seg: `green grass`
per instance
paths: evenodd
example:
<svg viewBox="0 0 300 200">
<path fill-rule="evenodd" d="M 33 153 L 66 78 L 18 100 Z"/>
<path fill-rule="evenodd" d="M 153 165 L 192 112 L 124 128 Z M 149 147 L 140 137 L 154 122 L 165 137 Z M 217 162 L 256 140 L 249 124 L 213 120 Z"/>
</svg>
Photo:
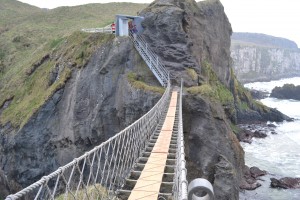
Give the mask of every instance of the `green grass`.
<svg viewBox="0 0 300 200">
<path fill-rule="evenodd" d="M 195 86 L 188 88 L 187 87 L 187 92 L 188 92 L 195 95 L 196 94 L 200 94 L 209 98 L 209 99 L 219 101 L 222 105 L 226 105 L 234 103 L 233 102 L 233 96 L 231 92 L 224 86 L 220 84 L 216 85 L 218 86 L 213 86 L 209 84 L 204 84 L 200 86 Z"/>
<path fill-rule="evenodd" d="M 33 114 L 37 112 L 42 105 L 59 89 L 63 87 L 66 82 L 71 76 L 71 72 L 73 68 L 80 68 L 85 66 L 95 49 L 100 45 L 113 39 L 113 35 L 94 33 L 94 34 L 79 32 L 74 32 L 71 36 L 59 39 L 60 42 L 64 41 L 63 44 L 59 45 L 51 51 L 49 58 L 43 62 L 41 61 L 45 54 L 39 54 L 30 65 L 28 65 L 18 72 L 13 68 L 12 76 L 10 73 L 5 74 L 12 79 L 7 82 L 3 88 L 0 88 L 1 93 L 0 94 L 1 99 L 0 104 L 1 105 L 8 99 L 14 98 L 13 100 L 8 108 L 4 110 L 0 118 L 0 122 L 4 124 L 10 121 L 14 127 L 23 126 L 30 118 Z M 58 80 L 51 85 L 49 85 L 49 81 L 51 73 L 55 68 L 57 66 L 61 66 L 64 65 L 60 73 Z M 28 75 L 28 71 L 32 71 L 34 63 L 42 63 L 32 74 Z M 51 46 L 51 42 L 45 45 L 45 48 L 40 52 L 49 52 L 47 47 Z M 84 51 L 84 55 L 80 53 Z M 66 63 L 70 63 L 70 65 L 66 65 Z"/>
<path fill-rule="evenodd" d="M 230 126 L 233 132 L 237 135 L 241 130 L 241 128 L 240 128 L 236 125 L 232 123 L 230 123 Z"/>
<path fill-rule="evenodd" d="M 78 191 L 76 197 L 76 199 L 88 199 L 87 196 L 90 197 L 88 198 L 95 197 L 92 199 L 99 200 L 100 200 L 100 198 L 104 199 L 108 199 L 108 194 L 106 188 L 98 184 L 95 184 L 97 185 L 87 187 L 87 190 L 83 189 Z M 74 199 L 73 195 L 69 193 L 65 199 L 65 194 L 61 194 L 61 195 L 55 198 L 55 200 L 72 200 Z M 74 194 L 75 196 L 75 191 Z M 116 199 L 118 198 L 113 198 Z"/>
<path fill-rule="evenodd" d="M 239 108 L 242 110 L 247 111 L 245 110 L 250 110 L 250 109 L 247 103 L 245 102 L 240 102 L 239 104 Z"/>
<path fill-rule="evenodd" d="M 138 89 L 144 90 L 145 91 L 149 91 L 158 93 L 163 94 L 165 90 L 163 87 L 153 86 L 151 86 L 142 81 L 137 79 L 137 74 L 132 72 L 131 72 L 127 74 L 127 77 L 130 84 L 134 87 Z"/>
<path fill-rule="evenodd" d="M 195 86 L 188 88 L 187 89 L 188 92 L 192 94 L 200 94 L 204 96 L 208 97 L 212 100 L 214 100 L 218 101 L 223 105 L 229 105 L 233 104 L 234 99 L 232 94 L 219 80 L 216 74 L 213 70 L 211 64 L 206 61 L 202 63 L 202 72 L 205 78 L 206 78 L 206 82 L 203 84 L 199 86 Z M 192 74 L 197 73 L 194 71 L 189 73 Z"/>
<path fill-rule="evenodd" d="M 62 7 L 50 10 L 37 8 L 14 0 L 0 0 L 0 109 L 7 100 L 14 98 L 8 108 L 3 111 L 0 117 L 0 124 L 11 122 L 14 127 L 23 126 L 30 118 L 47 100 L 56 91 L 63 86 L 70 76 L 74 67 L 81 68 L 85 66 L 97 46 L 114 38 L 112 35 L 94 34 L 80 32 L 81 28 L 101 27 L 111 23 L 114 19 L 116 14 L 123 14 L 136 15 L 136 13 L 146 7 L 146 4 L 119 3 L 97 4 L 91 4 L 73 7 Z M 50 86 L 48 85 L 50 74 L 54 69 L 56 65 L 64 66 L 60 73 L 60 79 Z M 35 69 L 34 65 L 40 62 L 45 55 L 49 55 L 49 58 L 43 62 Z"/>
<path fill-rule="evenodd" d="M 218 97 L 218 98 L 220 101 L 222 105 L 226 105 L 233 104 L 234 99 L 232 94 L 224 85 L 219 83 L 219 85 L 218 83 L 216 87 L 215 85 L 215 89 L 217 93 Z"/>
<path fill-rule="evenodd" d="M 265 105 L 259 101 L 255 100 L 253 100 L 254 104 L 260 111 L 265 113 L 270 111 L 270 108 Z"/>
<path fill-rule="evenodd" d="M 60 38 L 52 40 L 50 44 L 50 48 L 52 49 L 56 47 L 63 42 L 64 39 L 63 38 Z"/>
<path fill-rule="evenodd" d="M 208 84 L 204 84 L 200 86 L 194 86 L 187 88 L 187 92 L 188 92 L 195 95 L 195 94 L 199 94 L 212 98 L 216 96 L 216 94 L 212 87 Z"/>
<path fill-rule="evenodd" d="M 196 71 L 192 68 L 187 68 L 187 72 L 190 77 L 191 77 L 193 81 L 196 81 L 198 79 L 198 75 Z"/>
</svg>

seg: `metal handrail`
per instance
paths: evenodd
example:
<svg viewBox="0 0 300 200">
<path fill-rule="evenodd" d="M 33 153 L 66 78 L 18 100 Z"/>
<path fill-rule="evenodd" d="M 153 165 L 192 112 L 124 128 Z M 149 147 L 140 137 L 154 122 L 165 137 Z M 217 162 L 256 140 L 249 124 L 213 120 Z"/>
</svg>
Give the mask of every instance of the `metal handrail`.
<svg viewBox="0 0 300 200">
<path fill-rule="evenodd" d="M 129 35 L 132 40 L 135 47 L 150 69 L 163 87 L 166 87 L 169 79 L 169 72 L 167 71 L 157 55 L 151 50 L 149 46 L 143 38 L 142 36 L 135 34 L 131 33 Z"/>
<path fill-rule="evenodd" d="M 113 33 L 112 28 L 110 27 L 103 27 L 101 28 L 85 28 L 81 29 L 81 31 L 86 32 L 95 33 L 93 32 L 106 33 Z"/>
</svg>

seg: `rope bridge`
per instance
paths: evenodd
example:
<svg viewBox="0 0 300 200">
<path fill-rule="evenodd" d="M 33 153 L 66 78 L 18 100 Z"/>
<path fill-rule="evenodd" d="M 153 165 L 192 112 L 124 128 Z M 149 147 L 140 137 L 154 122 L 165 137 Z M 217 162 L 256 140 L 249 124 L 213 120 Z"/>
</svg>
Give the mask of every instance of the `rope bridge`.
<svg viewBox="0 0 300 200">
<path fill-rule="evenodd" d="M 213 190 L 211 185 L 206 179 L 195 179 L 189 185 L 186 179 L 187 171 L 185 165 L 184 140 L 183 132 L 182 111 L 182 82 L 180 89 L 171 87 L 169 75 L 157 56 L 150 50 L 146 42 L 139 36 L 130 35 L 135 47 L 159 81 L 166 89 L 161 98 L 151 110 L 135 122 L 100 145 L 65 165 L 15 194 L 9 195 L 5 200 L 29 199 L 42 200 L 46 199 L 55 200 L 70 200 L 119 199 L 174 199 L 178 200 L 195 199 L 213 199 Z M 153 187 L 150 191 L 136 189 L 140 183 L 138 179 L 142 179 L 145 169 L 150 166 L 153 159 L 159 160 L 161 169 L 158 190 L 154 192 Z M 156 196 L 149 196 L 139 197 L 135 195 L 131 196 L 135 191 L 146 194 L 149 192 L 155 193 Z M 167 131 L 168 143 L 164 142 L 165 138 L 160 139 Z M 173 117 L 168 125 L 166 121 L 169 117 Z"/>
</svg>

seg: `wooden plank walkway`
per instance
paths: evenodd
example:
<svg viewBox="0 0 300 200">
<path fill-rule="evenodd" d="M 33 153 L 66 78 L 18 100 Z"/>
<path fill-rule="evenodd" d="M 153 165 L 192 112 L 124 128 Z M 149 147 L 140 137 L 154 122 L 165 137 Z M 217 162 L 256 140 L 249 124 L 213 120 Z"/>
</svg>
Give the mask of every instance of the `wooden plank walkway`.
<svg viewBox="0 0 300 200">
<path fill-rule="evenodd" d="M 163 176 L 168 154 L 170 144 L 172 135 L 175 118 L 178 92 L 173 90 L 172 94 L 171 99 L 166 117 L 158 138 L 151 152 L 151 154 L 139 178 L 128 199 L 131 200 L 153 200 L 157 199 L 162 181 Z"/>
</svg>

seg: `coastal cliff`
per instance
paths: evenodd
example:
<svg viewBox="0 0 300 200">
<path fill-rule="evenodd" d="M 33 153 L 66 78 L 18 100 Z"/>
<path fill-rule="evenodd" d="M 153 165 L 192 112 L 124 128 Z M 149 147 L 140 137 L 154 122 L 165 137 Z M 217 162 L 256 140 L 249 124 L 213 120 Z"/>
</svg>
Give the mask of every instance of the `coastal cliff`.
<svg viewBox="0 0 300 200">
<path fill-rule="evenodd" d="M 276 79 L 292 77 L 300 75 L 300 51 L 295 43 L 289 40 L 261 34 L 247 33 L 235 33 L 232 37 L 231 54 L 233 61 L 233 65 L 235 73 L 239 81 L 245 83 L 250 82 L 261 81 L 265 81 L 276 80 Z"/>
<path fill-rule="evenodd" d="M 108 37 L 104 35 L 91 34 L 81 43 L 68 46 L 72 36 L 63 39 L 45 58 L 45 54 L 25 72 L 27 78 L 36 75 L 47 76 L 46 92 L 53 84 L 60 83 L 50 94 L 43 104 L 28 116 L 28 120 L 21 123 L 2 120 L 0 128 L 0 187 L 5 189 L 0 192 L 2 196 L 26 186 L 111 137 L 147 112 L 159 99 L 163 90 L 133 47 L 129 37 Z M 230 55 L 230 37 L 232 30 L 220 0 L 208 0 L 197 3 L 193 0 L 156 0 L 139 13 L 146 18 L 142 23 L 144 30 L 143 36 L 171 73 L 173 85 L 179 85 L 180 78 L 184 78 L 183 116 L 189 180 L 200 177 L 207 178 L 213 185 L 216 199 L 238 199 L 240 183 L 246 184 L 243 179 L 244 163 L 244 153 L 233 130 L 234 124 L 243 120 L 281 121 L 286 118 L 278 112 L 274 112 L 255 102 L 252 98 L 236 79 L 232 69 L 232 61 Z M 2 100 L 1 117 L 13 106 L 21 102 L 14 97 Z M 79 48 L 83 44 L 89 47 L 101 39 L 94 49 L 88 49 L 91 54 L 85 60 L 86 52 Z M 68 73 L 63 82 L 59 82 L 65 69 Z M 46 72 L 37 74 L 45 68 L 50 68 Z M 77 56 L 65 60 L 69 54 Z M 34 95 L 31 89 L 27 95 Z M 75 51 L 78 46 L 79 54 Z M 66 51 L 59 50 L 66 47 Z"/>
</svg>

